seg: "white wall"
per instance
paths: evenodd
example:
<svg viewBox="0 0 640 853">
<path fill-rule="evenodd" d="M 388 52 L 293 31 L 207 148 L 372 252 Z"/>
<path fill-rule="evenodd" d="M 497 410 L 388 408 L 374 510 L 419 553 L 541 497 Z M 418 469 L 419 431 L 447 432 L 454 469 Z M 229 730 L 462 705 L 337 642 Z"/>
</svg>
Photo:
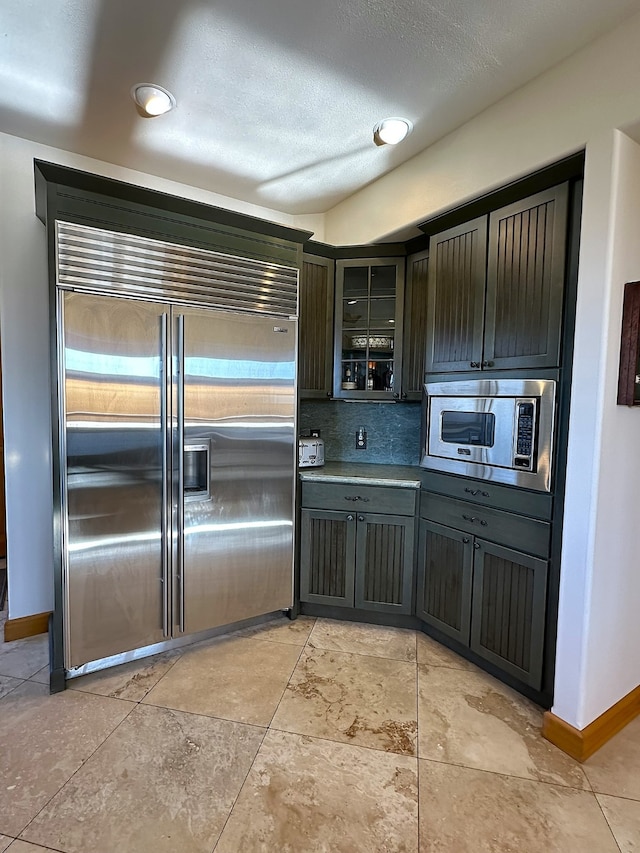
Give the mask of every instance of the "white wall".
<svg viewBox="0 0 640 853">
<path fill-rule="evenodd" d="M 382 238 L 582 148 L 586 148 L 585 176 L 565 515 L 554 713 L 581 729 L 640 683 L 639 620 L 632 610 L 640 599 L 640 573 L 634 571 L 636 492 L 640 470 L 639 413 L 615 406 L 622 286 L 626 279 L 639 278 L 640 194 L 636 148 L 615 129 L 637 127 L 640 119 L 640 64 L 636 61 L 640 38 L 640 14 L 484 112 L 421 154 L 328 212 L 325 225 L 326 239 L 333 243 L 360 243 Z"/>
<path fill-rule="evenodd" d="M 640 506 L 638 487 L 640 480 L 640 410 L 616 405 L 624 282 L 640 280 L 640 146 L 618 131 L 614 140 L 609 275 L 600 283 L 607 292 L 608 315 L 603 318 L 604 344 L 602 371 L 602 421 L 599 446 L 597 504 L 600 509 L 595 518 L 593 568 L 590 593 L 589 626 L 585 651 L 585 677 L 582 715 L 582 726 L 592 720 L 640 683 L 640 619 L 638 613 L 640 598 L 640 572 L 638 568 L 637 530 Z"/>
<path fill-rule="evenodd" d="M 52 482 L 50 405 L 48 277 L 44 226 L 35 217 L 33 159 L 39 158 L 274 221 L 289 226 L 319 230 L 318 239 L 322 239 L 322 217 L 296 217 L 58 150 L 0 133 L 0 339 L 2 346 L 4 430 L 5 434 L 9 596 L 9 617 L 13 619 L 50 610 L 53 606 Z"/>
</svg>

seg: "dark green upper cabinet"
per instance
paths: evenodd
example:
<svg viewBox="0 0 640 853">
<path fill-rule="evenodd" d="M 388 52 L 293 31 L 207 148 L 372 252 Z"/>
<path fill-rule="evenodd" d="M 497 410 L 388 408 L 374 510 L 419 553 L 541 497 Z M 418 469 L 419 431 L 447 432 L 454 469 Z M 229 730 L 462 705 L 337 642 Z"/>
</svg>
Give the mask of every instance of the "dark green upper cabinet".
<svg viewBox="0 0 640 853">
<path fill-rule="evenodd" d="M 486 275 L 487 217 L 482 217 L 450 229 L 431 238 L 428 300 L 427 339 L 427 372 L 462 371 L 481 367 L 482 353 Z"/>
<path fill-rule="evenodd" d="M 476 370 L 556 367 L 559 363 L 567 231 L 568 184 L 561 184 L 432 237 L 428 309 L 428 340 L 427 371 L 431 373 Z"/>
<path fill-rule="evenodd" d="M 392 400 L 400 399 L 402 386 L 401 371 L 402 359 L 403 305 L 405 258 L 358 258 L 336 261 L 336 298 L 334 356 L 334 397 L 339 398 Z"/>
<path fill-rule="evenodd" d="M 330 397 L 332 392 L 332 379 L 334 287 L 334 272 L 335 262 L 327 258 L 305 254 L 300 279 L 299 302 L 299 358 L 298 385 L 300 398 L 307 399 Z"/>
<path fill-rule="evenodd" d="M 489 238 L 484 350 L 484 359 L 488 366 L 504 369 L 527 367 L 551 367 L 559 365 L 559 354 L 566 253 L 568 185 L 563 184 L 496 211 L 489 216 Z"/>
<path fill-rule="evenodd" d="M 421 400 L 424 380 L 425 362 L 425 348 L 427 337 L 427 306 L 429 250 L 408 256 L 407 263 L 404 308 L 404 336 L 401 399 L 417 401 Z"/>
</svg>

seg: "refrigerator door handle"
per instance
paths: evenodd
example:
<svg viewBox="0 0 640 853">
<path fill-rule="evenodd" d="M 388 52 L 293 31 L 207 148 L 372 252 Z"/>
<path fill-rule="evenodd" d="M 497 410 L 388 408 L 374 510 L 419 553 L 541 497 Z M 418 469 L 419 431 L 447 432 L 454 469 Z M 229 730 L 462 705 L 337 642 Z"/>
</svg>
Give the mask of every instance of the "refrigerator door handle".
<svg viewBox="0 0 640 853">
<path fill-rule="evenodd" d="M 168 345 L 168 314 L 164 312 L 161 316 L 161 374 L 160 378 L 161 392 L 162 467 L 161 473 L 162 489 L 161 549 L 162 553 L 162 628 L 164 637 L 170 637 L 169 612 L 170 586 L 169 581 L 170 551 L 170 539 L 169 532 L 171 527 L 170 518 L 169 482 L 168 449 L 170 438 L 168 403 L 168 388 L 170 377 L 168 360 L 169 356 Z"/>
<path fill-rule="evenodd" d="M 182 634 L 185 629 L 185 588 L 184 556 L 185 552 L 184 539 L 184 412 L 184 315 L 178 315 L 177 320 L 177 402 L 178 442 L 178 494 L 177 498 L 178 510 L 178 593 L 179 597 L 178 606 L 178 615 L 179 629 Z"/>
</svg>

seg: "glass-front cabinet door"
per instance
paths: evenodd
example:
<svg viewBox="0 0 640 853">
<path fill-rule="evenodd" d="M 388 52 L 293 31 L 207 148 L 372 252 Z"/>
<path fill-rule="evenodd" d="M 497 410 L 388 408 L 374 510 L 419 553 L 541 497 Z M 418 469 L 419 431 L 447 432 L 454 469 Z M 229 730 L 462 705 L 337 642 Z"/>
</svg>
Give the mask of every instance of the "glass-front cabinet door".
<svg viewBox="0 0 640 853">
<path fill-rule="evenodd" d="M 335 329 L 334 396 L 340 398 L 400 399 L 401 377 L 404 258 L 367 259 L 337 260 L 336 265 L 336 306 Z"/>
</svg>

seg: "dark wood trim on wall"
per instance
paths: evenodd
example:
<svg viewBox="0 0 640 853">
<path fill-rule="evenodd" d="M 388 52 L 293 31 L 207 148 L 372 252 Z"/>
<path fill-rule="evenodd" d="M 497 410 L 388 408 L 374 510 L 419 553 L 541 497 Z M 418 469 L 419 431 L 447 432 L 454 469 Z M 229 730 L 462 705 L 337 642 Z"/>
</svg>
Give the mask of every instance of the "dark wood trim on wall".
<svg viewBox="0 0 640 853">
<path fill-rule="evenodd" d="M 636 381 L 640 360 L 640 281 L 625 283 L 624 294 L 619 370 L 617 404 L 621 405 L 636 406 L 640 405 L 640 387 Z"/>
</svg>

